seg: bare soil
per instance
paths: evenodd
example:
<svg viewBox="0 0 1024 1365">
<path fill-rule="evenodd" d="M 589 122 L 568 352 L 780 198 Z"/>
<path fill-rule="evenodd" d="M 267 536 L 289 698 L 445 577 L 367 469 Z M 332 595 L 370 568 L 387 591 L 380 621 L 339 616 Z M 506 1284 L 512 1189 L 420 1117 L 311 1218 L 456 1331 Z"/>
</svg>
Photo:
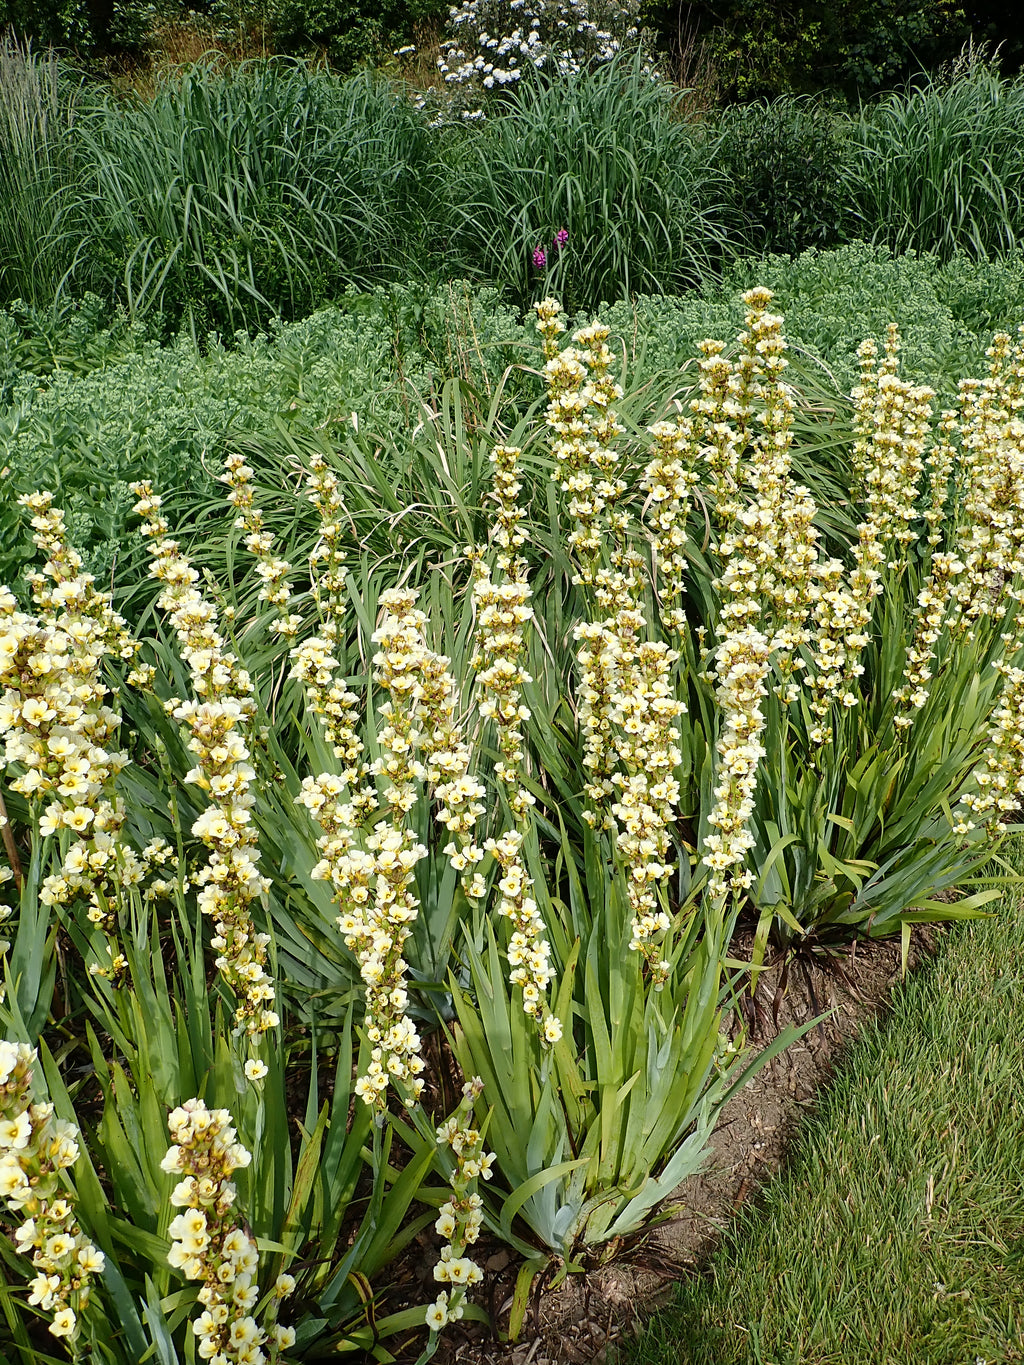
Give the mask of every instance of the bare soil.
<svg viewBox="0 0 1024 1365">
<path fill-rule="evenodd" d="M 486 1265 L 492 1326 L 466 1321 L 446 1329 L 435 1359 L 440 1365 L 574 1365 L 604 1360 L 615 1342 L 630 1334 L 637 1322 L 666 1301 L 675 1282 L 699 1268 L 737 1208 L 779 1169 L 796 1126 L 814 1106 L 817 1094 L 828 1081 L 850 1040 L 882 1011 L 902 972 L 899 940 L 878 943 L 863 942 L 836 959 L 771 967 L 762 973 L 755 999 L 744 1002 L 748 1043 L 765 1046 L 786 1024 L 803 1024 L 831 1009 L 834 1013 L 770 1063 L 727 1105 L 703 1173 L 680 1188 L 672 1217 L 620 1247 L 614 1260 L 585 1274 L 569 1276 L 556 1291 L 535 1282 L 535 1295 L 518 1342 L 504 1342 L 518 1263 L 502 1246 L 477 1247 L 477 1259 Z M 908 963 L 911 970 L 932 953 L 936 930 L 915 930 Z M 422 1277 L 424 1294 L 432 1292 L 431 1266 L 437 1254 L 424 1242 L 413 1278 Z M 736 943 L 736 956 L 743 958 L 742 943 Z"/>
</svg>

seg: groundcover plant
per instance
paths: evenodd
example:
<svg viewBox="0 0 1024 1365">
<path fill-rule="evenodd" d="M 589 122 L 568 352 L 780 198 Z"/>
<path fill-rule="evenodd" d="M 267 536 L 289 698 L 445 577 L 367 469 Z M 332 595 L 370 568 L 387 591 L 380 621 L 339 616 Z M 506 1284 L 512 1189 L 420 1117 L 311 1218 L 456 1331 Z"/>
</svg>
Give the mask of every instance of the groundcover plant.
<svg viewBox="0 0 1024 1365">
<path fill-rule="evenodd" d="M 235 575 L 259 582 L 254 611 L 236 612 L 232 586 L 201 575 L 175 541 L 158 491 L 143 481 L 132 490 L 159 591 L 154 625 L 137 637 L 85 572 L 51 493 L 22 498 L 44 566 L 29 576 L 31 603 L 0 593 L 0 725 L 5 753 L 5 991 L 0 1048 L 0 1193 L 8 1226 L 0 1302 L 15 1358 L 243 1362 L 317 1358 L 336 1347 L 388 1360 L 415 1341 L 426 1359 L 449 1321 L 481 1314 L 476 1246 L 484 1228 L 523 1257 L 509 1331 L 519 1328 L 533 1276 L 554 1263 L 563 1274 L 613 1254 L 701 1164 L 720 1108 L 759 1064 L 727 1022 L 751 975 L 726 954 L 740 915 L 754 927 L 754 975 L 768 947 L 825 952 L 856 935 L 907 934 L 914 921 L 975 914 L 995 890 L 947 903 L 935 894 L 967 883 L 1024 790 L 1024 675 L 1021 637 L 1024 348 L 997 335 L 987 378 L 961 384 L 959 408 L 933 417 L 930 390 L 900 378 L 898 333 L 862 345 L 845 517 L 825 516 L 793 474 L 800 393 L 788 380 L 783 322 L 756 288 L 737 345 L 702 344 L 697 392 L 642 432 L 626 430 L 606 327 L 592 323 L 570 339 L 555 301 L 537 305 L 548 409 L 519 445 L 493 444 L 486 538 L 418 582 L 354 572 L 345 491 L 324 448 L 308 447 L 303 489 L 320 527 L 308 564 L 289 564 L 256 505 L 251 466 L 230 453 L 221 476 L 236 517 Z M 395 1257 L 432 1227 L 437 1251 L 430 1302 L 397 1304 L 388 1292 Z M 548 524 L 526 515 L 526 469 L 551 474 Z M 537 557 L 549 565 L 543 597 L 531 591 Z"/>
</svg>

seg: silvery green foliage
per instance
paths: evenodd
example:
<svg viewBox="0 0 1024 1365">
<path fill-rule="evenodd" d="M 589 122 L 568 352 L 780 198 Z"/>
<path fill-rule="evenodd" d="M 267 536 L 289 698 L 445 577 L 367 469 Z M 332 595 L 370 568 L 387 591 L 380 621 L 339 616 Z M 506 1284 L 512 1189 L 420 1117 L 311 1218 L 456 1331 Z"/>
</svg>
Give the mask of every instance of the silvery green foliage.
<svg viewBox="0 0 1024 1365">
<path fill-rule="evenodd" d="M 639 25 L 640 0 L 538 0 L 465 0 L 450 9 L 446 38 L 442 42 L 438 66 L 448 92 L 461 118 L 469 122 L 484 117 L 483 105 L 489 94 L 515 85 L 530 67 L 570 75 L 614 59 L 617 54 L 645 47 L 645 36 Z"/>
</svg>

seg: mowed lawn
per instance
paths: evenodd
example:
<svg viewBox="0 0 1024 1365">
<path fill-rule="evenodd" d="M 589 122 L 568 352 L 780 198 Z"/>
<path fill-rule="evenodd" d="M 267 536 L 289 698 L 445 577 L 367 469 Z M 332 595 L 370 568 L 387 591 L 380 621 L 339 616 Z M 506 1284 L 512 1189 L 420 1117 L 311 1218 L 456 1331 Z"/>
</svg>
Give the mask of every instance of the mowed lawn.
<svg viewBox="0 0 1024 1365">
<path fill-rule="evenodd" d="M 945 933 L 935 961 L 915 974 L 895 993 L 890 1012 L 855 1045 L 842 1072 L 794 1150 L 790 1165 L 736 1222 L 704 1274 L 680 1286 L 674 1306 L 654 1319 L 620 1357 L 624 1365 L 894 1365 L 904 1362 L 950 1365 L 991 1365 L 1024 1360 L 1024 915 L 1020 893 L 1009 890 L 998 916 Z M 1019 841 L 1011 856 L 1017 868 L 1024 865 Z"/>
</svg>

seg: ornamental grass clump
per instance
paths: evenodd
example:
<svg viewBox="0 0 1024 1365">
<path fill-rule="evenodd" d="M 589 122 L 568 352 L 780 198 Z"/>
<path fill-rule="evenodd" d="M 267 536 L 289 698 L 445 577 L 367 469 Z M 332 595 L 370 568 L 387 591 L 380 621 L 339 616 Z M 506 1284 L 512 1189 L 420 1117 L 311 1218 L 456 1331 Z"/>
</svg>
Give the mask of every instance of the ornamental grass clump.
<svg viewBox="0 0 1024 1365">
<path fill-rule="evenodd" d="M 536 298 L 540 268 L 567 308 L 596 308 L 606 299 L 685 293 L 717 271 L 722 252 L 728 251 L 725 205 L 728 187 L 714 157 L 714 137 L 682 116 L 671 84 L 653 78 L 642 53 L 619 54 L 590 72 L 575 74 L 528 68 L 522 79 L 507 89 L 481 127 L 472 129 L 450 174 L 451 240 L 465 266 L 500 284 L 509 297 L 525 308 Z M 545 267 L 536 265 L 532 253 L 541 245 Z M 564 230 L 567 245 L 555 251 L 556 238 Z"/>
</svg>

